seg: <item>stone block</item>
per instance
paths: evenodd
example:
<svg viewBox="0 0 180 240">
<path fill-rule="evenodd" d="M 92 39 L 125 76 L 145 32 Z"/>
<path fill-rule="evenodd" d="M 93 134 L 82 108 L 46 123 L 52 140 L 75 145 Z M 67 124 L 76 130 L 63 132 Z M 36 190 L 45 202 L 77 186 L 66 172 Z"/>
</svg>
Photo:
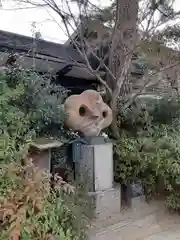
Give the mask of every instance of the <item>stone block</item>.
<svg viewBox="0 0 180 240">
<path fill-rule="evenodd" d="M 77 168 L 76 174 L 79 174 L 84 181 L 87 181 L 92 183 L 92 185 L 89 191 L 92 192 L 98 192 L 105 191 L 105 190 L 113 188 L 113 158 L 112 143 L 104 143 L 106 144 L 92 145 L 82 145 L 81 148 L 81 157 L 80 161 L 76 163 L 76 170 Z"/>
<path fill-rule="evenodd" d="M 93 203 L 94 203 L 95 211 L 96 218 L 101 220 L 106 219 L 110 217 L 114 214 L 119 212 L 120 214 L 121 206 L 121 195 L 120 186 L 116 186 L 116 187 L 103 191 L 93 192 L 89 193 L 89 195 L 92 199 Z"/>
</svg>

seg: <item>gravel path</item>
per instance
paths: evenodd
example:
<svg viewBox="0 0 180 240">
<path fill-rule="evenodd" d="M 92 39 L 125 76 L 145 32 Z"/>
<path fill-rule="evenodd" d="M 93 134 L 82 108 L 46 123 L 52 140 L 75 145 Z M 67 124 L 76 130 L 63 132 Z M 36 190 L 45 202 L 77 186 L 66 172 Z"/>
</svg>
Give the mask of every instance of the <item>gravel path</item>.
<svg viewBox="0 0 180 240">
<path fill-rule="evenodd" d="M 120 213 L 116 216 L 112 217 L 111 220 L 107 219 L 101 220 L 96 220 L 91 235 L 90 240 L 167 240 L 180 240 L 180 216 L 176 214 L 171 214 L 165 210 L 162 202 L 153 202 L 155 203 L 148 204 L 140 209 L 136 209 L 136 211 L 132 210 L 125 210 Z"/>
</svg>

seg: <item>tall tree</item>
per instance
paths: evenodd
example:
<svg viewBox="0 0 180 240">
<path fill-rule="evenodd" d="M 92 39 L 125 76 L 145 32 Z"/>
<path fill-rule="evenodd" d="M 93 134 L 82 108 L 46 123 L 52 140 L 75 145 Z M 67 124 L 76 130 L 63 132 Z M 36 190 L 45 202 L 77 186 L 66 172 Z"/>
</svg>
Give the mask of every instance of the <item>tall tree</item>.
<svg viewBox="0 0 180 240">
<path fill-rule="evenodd" d="M 117 104 L 117 100 L 121 90 L 123 84 L 128 84 L 128 76 L 129 70 L 134 48 L 137 42 L 137 30 L 138 8 L 138 0 L 116 0 L 116 13 L 115 24 L 112 36 L 112 41 L 110 49 L 109 58 L 109 68 L 113 74 L 114 78 L 111 76 L 109 76 L 110 80 L 110 84 L 112 91 L 111 107 L 114 113 L 112 126 L 113 134 L 118 133 L 117 128 L 116 118 L 117 112 L 116 108 Z"/>
<path fill-rule="evenodd" d="M 129 99 L 125 105 L 125 108 L 132 104 L 136 97 L 146 88 L 153 76 L 157 74 L 157 70 L 150 73 L 147 71 L 146 75 L 141 80 L 143 83 L 139 91 L 135 94 L 131 92 L 131 86 L 129 82 L 129 71 L 133 53 L 136 48 L 139 44 L 141 39 L 146 39 L 147 42 L 154 37 L 160 26 L 167 23 L 171 20 L 177 19 L 180 15 L 179 12 L 174 11 L 173 4 L 174 4 L 174 0 L 119 0 L 114 1 L 110 7 L 106 8 L 99 7 L 98 4 L 94 5 L 90 0 L 80 1 L 82 0 L 62 0 L 61 2 L 54 0 L 42 0 L 36 2 L 32 0 L 18 0 L 18 1 L 30 3 L 36 6 L 47 7 L 57 15 L 51 19 L 56 21 L 61 28 L 64 27 L 65 33 L 84 59 L 89 71 L 105 86 L 110 100 L 110 104 L 113 110 L 114 120 L 112 125 L 115 136 L 117 132 L 116 113 L 117 111 L 116 106 L 119 96 L 126 95 L 128 94 Z M 105 57 L 97 55 L 97 50 L 99 50 L 103 44 L 108 45 L 109 49 L 108 56 L 105 62 Z M 94 43 L 92 38 L 87 34 L 85 34 L 88 27 L 94 29 L 99 37 Z M 99 61 L 99 65 L 95 70 L 89 61 L 88 54 L 86 53 L 90 53 Z M 102 78 L 99 71 L 102 66 L 106 70 L 108 77 L 107 79 Z M 75 39 L 71 34 L 72 30 L 76 32 L 78 36 Z M 96 21 L 94 25 L 90 24 L 94 19 L 99 20 L 100 24 Z M 162 71 L 166 69 L 170 66 L 162 66 L 164 67 L 158 71 Z M 76 9 L 76 13 L 74 14 L 74 8 Z M 86 29 L 86 23 L 88 26 Z"/>
</svg>

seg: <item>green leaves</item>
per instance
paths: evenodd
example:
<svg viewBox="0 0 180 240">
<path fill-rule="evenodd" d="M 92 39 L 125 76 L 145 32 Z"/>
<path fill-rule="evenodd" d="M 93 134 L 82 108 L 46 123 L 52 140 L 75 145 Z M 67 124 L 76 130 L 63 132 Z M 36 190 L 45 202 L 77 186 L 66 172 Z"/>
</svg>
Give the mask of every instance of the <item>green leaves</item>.
<svg viewBox="0 0 180 240">
<path fill-rule="evenodd" d="M 179 192 L 180 188 L 180 141 L 179 114 L 180 108 L 179 99 L 171 98 L 164 98 L 160 100 L 152 102 L 147 100 L 146 107 L 144 111 L 148 112 L 149 116 L 145 114 L 143 116 L 140 110 L 138 116 L 138 109 L 139 105 L 134 109 L 131 110 L 131 114 L 128 115 L 128 125 L 127 122 L 127 115 L 124 114 L 123 124 L 121 121 L 121 128 L 125 128 L 126 131 L 121 130 L 121 137 L 114 147 L 115 175 L 116 180 L 126 184 L 128 182 L 132 180 L 141 179 L 144 185 L 146 194 L 154 195 L 159 194 L 166 193 L 166 205 L 175 210 L 180 210 L 180 196 Z M 124 123 L 126 120 L 126 126 Z"/>
<path fill-rule="evenodd" d="M 36 137 L 47 136 L 57 138 L 69 137 L 70 133 L 63 130 L 65 116 L 63 106 L 63 102 L 67 92 L 63 87 L 55 85 L 51 82 L 51 76 L 41 76 L 33 72 L 29 71 L 14 69 L 9 69 L 7 74 L 0 74 L 0 131 L 2 138 L 7 139 L 7 136 L 9 136 L 8 148 L 1 150 L 6 146 L 4 145 L 0 146 L 1 155 L 0 159 L 8 159 L 10 156 L 15 158 L 12 153 L 16 153 L 30 141 Z"/>
<path fill-rule="evenodd" d="M 14 104 L 24 93 L 24 88 L 23 84 L 19 83 L 14 87 L 12 88 L 9 87 L 8 82 L 10 80 L 7 75 L 0 74 L 0 134 L 0 161 L 8 162 L 17 157 L 19 151 L 21 146 L 26 144 L 26 136 L 32 136 L 30 128 L 30 122 L 27 116 Z"/>
<path fill-rule="evenodd" d="M 37 136 L 41 136 L 45 135 L 57 138 L 68 136 L 69 132 L 65 133 L 63 130 L 65 116 L 63 107 L 63 103 L 67 94 L 67 90 L 60 86 L 52 83 L 51 76 L 41 76 L 33 72 L 27 71 L 22 71 L 20 80 L 24 86 L 24 93 L 16 103 L 23 112 L 29 115 L 29 119 L 31 123 L 31 128 L 35 129 Z"/>
<path fill-rule="evenodd" d="M 34 138 L 44 135 L 62 137 L 64 114 L 62 104 L 67 92 L 62 88 L 51 84 L 50 78 L 46 79 L 34 73 L 25 71 L 23 72 L 18 72 L 18 76 L 15 72 L 9 72 L 8 75 L 0 75 L 0 180 L 0 217 L 8 216 L 2 220 L 0 235 L 0 239 L 5 240 L 9 238 L 9 232 L 14 236 L 19 236 L 23 240 L 31 240 L 35 239 L 39 240 L 52 239 L 73 240 L 86 239 L 87 230 L 86 228 L 87 222 L 85 218 L 91 208 L 86 211 L 87 205 L 86 199 L 84 200 L 85 191 L 75 191 L 73 197 L 67 183 L 65 186 L 69 191 L 64 193 L 56 191 L 49 194 L 49 177 L 47 186 L 47 179 L 38 175 L 36 171 L 33 175 L 35 179 L 26 178 L 23 173 L 29 171 L 19 164 L 21 160 L 27 158 L 28 145 Z M 33 172 L 37 168 L 33 168 Z"/>
</svg>

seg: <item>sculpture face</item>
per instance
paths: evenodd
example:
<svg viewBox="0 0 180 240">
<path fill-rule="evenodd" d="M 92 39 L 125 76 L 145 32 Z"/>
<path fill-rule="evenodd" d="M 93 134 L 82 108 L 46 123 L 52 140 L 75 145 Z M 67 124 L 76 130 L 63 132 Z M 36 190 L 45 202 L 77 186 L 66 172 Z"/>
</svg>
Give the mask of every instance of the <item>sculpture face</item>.
<svg viewBox="0 0 180 240">
<path fill-rule="evenodd" d="M 87 90 L 85 91 L 79 95 L 72 95 L 66 99 L 65 103 L 64 104 L 65 113 L 67 114 L 67 120 L 66 118 L 65 124 L 74 131 L 78 131 L 80 132 L 85 136 L 97 136 L 100 134 L 101 130 L 107 127 L 111 124 L 112 120 L 112 111 L 108 106 L 108 105 L 104 103 L 100 93 L 94 90 Z"/>
</svg>

